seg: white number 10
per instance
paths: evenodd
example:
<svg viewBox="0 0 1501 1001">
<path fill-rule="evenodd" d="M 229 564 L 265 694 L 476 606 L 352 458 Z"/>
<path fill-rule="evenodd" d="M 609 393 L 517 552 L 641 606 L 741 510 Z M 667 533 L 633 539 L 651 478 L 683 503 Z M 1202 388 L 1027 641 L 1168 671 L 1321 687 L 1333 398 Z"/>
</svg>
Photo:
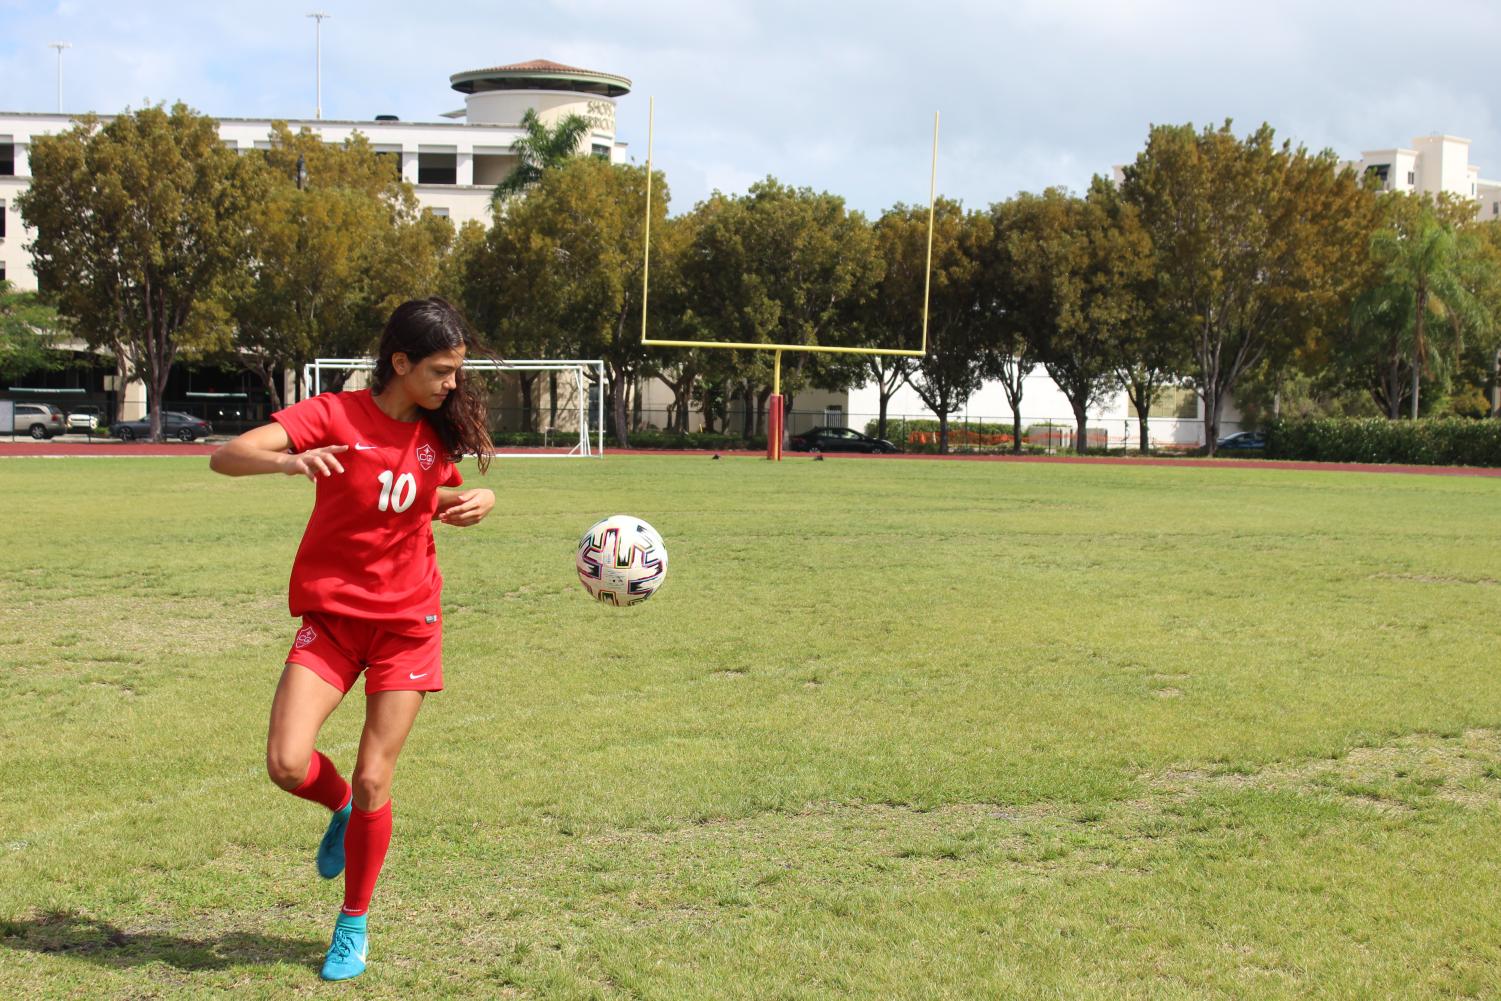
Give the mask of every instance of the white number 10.
<svg viewBox="0 0 1501 1001">
<path fill-rule="evenodd" d="M 395 486 L 393 497 L 393 473 L 389 470 L 381 472 L 378 478 L 382 485 L 382 490 L 379 500 L 378 509 L 383 512 L 389 509 L 399 513 L 403 512 L 409 508 L 415 499 L 416 489 L 415 479 L 412 473 L 405 473 L 394 480 Z"/>
</svg>

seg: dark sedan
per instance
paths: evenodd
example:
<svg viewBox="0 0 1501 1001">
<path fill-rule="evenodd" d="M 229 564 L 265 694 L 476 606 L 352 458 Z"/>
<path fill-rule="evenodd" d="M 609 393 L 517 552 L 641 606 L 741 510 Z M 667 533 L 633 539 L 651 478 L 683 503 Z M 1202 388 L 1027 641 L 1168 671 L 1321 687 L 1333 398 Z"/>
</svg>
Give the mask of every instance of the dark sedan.
<svg viewBox="0 0 1501 1001">
<path fill-rule="evenodd" d="M 208 422 L 189 414 L 164 410 L 162 414 L 162 434 L 166 437 L 188 442 L 212 434 L 212 427 Z M 110 427 L 111 434 L 125 441 L 150 437 L 150 422 L 149 417 L 137 420 L 117 422 Z"/>
<path fill-rule="evenodd" d="M 817 427 L 790 437 L 790 447 L 796 451 L 845 452 L 870 453 L 895 453 L 901 451 L 898 446 L 887 440 L 873 437 L 848 428 Z"/>
<path fill-rule="evenodd" d="M 1258 431 L 1243 431 L 1223 437 L 1217 440 L 1216 451 L 1265 452 L 1267 444 L 1266 433 Z"/>
</svg>

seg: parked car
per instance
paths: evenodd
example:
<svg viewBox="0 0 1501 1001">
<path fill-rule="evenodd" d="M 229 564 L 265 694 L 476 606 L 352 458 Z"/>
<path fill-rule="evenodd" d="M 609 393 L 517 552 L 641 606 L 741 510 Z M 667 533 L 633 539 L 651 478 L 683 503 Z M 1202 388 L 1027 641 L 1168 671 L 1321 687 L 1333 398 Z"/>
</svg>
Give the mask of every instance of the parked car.
<svg viewBox="0 0 1501 1001">
<path fill-rule="evenodd" d="M 1257 431 L 1245 431 L 1218 438 L 1217 443 L 1217 451 L 1231 451 L 1264 452 L 1267 444 L 1265 432 Z"/>
<path fill-rule="evenodd" d="M 162 411 L 162 431 L 164 436 L 184 441 L 192 441 L 200 437 L 204 437 L 212 433 L 212 426 L 206 421 L 189 414 L 171 411 Z M 150 417 L 136 420 L 116 422 L 110 429 L 111 434 L 125 441 L 148 437 L 150 433 Z"/>
<path fill-rule="evenodd" d="M 38 440 L 48 439 L 56 435 L 63 434 L 66 430 L 65 418 L 62 410 L 57 406 L 50 404 L 14 403 L 14 421 L 12 431 L 17 434 L 25 433 Z"/>
<path fill-rule="evenodd" d="M 887 440 L 873 437 L 848 428 L 816 427 L 791 437 L 789 446 L 796 451 L 847 452 L 870 453 L 894 453 L 902 451 L 898 446 Z"/>
<path fill-rule="evenodd" d="M 101 412 L 100 408 L 94 405 L 84 404 L 73 409 L 67 416 L 67 428 L 71 431 L 92 431 L 98 429 Z"/>
</svg>

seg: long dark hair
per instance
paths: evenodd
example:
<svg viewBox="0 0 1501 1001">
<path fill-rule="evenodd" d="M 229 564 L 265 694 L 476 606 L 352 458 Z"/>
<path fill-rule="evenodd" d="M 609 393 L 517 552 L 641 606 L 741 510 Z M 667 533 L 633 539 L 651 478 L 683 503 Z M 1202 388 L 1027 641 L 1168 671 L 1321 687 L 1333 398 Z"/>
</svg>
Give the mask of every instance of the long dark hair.
<svg viewBox="0 0 1501 1001">
<path fill-rule="evenodd" d="M 393 311 L 382 332 L 371 391 L 379 395 L 396 375 L 392 358 L 395 353 L 404 353 L 413 364 L 433 353 L 464 348 L 468 357 L 483 352 L 477 336 L 460 310 L 444 298 L 435 296 L 404 302 Z M 439 437 L 448 460 L 456 462 L 464 454 L 473 454 L 482 473 L 487 470 L 494 448 L 487 429 L 488 410 L 484 393 L 461 367 L 455 376 L 456 387 L 436 410 L 421 409 L 422 417 L 432 425 Z"/>
</svg>

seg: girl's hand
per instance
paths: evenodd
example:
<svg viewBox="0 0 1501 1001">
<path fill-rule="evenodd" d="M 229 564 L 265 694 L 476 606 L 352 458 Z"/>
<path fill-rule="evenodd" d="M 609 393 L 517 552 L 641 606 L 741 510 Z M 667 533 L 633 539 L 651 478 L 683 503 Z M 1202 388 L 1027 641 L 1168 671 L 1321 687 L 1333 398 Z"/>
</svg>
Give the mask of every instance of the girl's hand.
<svg viewBox="0 0 1501 1001">
<path fill-rule="evenodd" d="M 327 476 L 345 471 L 335 454 L 348 450 L 348 445 L 331 445 L 285 456 L 282 471 L 288 476 L 305 475 L 314 483 L 319 475 Z"/>
<path fill-rule="evenodd" d="M 437 517 L 441 522 L 458 527 L 468 527 L 476 524 L 484 518 L 493 508 L 495 501 L 494 493 L 490 489 L 478 488 L 461 492 L 456 495 L 456 502 L 442 511 Z"/>
</svg>

